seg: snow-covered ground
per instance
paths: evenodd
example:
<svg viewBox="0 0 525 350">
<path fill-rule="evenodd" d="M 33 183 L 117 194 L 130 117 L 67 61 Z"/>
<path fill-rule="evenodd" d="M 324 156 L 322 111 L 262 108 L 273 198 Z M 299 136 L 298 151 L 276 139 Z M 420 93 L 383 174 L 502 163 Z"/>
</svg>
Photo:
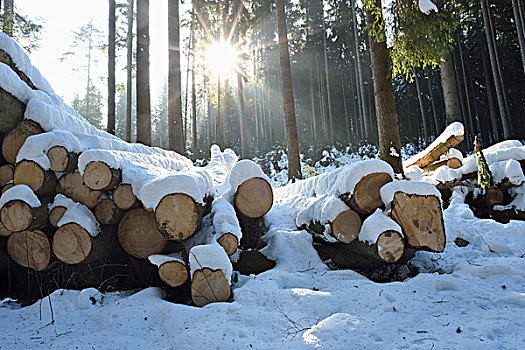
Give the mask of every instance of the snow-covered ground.
<svg viewBox="0 0 525 350">
<path fill-rule="evenodd" d="M 477 219 L 459 197 L 444 213 L 448 245 L 442 254 L 419 252 L 412 262 L 422 270 L 416 277 L 399 282 L 381 284 L 373 282 L 351 270 L 330 270 L 319 258 L 311 243 L 311 234 L 297 230 L 293 216 L 286 207 L 275 205 L 267 215 L 270 230 L 266 237 L 268 242 L 267 255 L 277 261 L 276 268 L 256 276 L 239 276 L 233 287 L 234 301 L 230 303 L 218 303 L 199 308 L 176 304 L 163 300 L 162 290 L 151 288 L 134 293 L 126 292 L 102 294 L 93 289 L 78 291 L 60 290 L 27 308 L 21 308 L 15 301 L 5 300 L 0 303 L 0 349 L 21 349 L 37 347 L 59 349 L 134 349 L 138 348 L 179 349 L 304 349 L 315 348 L 338 349 L 362 348 L 381 349 L 401 348 L 420 349 L 461 349 L 474 348 L 525 349 L 525 242 L 525 222 L 514 221 L 505 225 L 489 220 Z M 462 249 L 453 243 L 458 236 L 471 243 Z"/>
</svg>

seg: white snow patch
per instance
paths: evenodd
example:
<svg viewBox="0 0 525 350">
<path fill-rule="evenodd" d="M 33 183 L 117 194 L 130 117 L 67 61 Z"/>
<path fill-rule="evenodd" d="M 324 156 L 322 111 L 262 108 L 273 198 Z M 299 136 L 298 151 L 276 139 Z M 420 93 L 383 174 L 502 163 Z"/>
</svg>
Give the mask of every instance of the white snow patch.
<svg viewBox="0 0 525 350">
<path fill-rule="evenodd" d="M 504 179 L 508 179 L 510 183 L 516 186 L 522 185 L 525 181 L 525 177 L 522 170 L 521 166 L 519 162 L 513 159 L 508 159 L 510 160 L 496 162 L 489 165 L 489 167 L 493 177 L 494 184 L 500 184 Z"/>
<path fill-rule="evenodd" d="M 223 234 L 230 233 L 237 237 L 239 243 L 242 237 L 242 234 L 239 222 L 237 218 L 235 210 L 232 204 L 231 204 L 226 200 L 221 197 L 214 200 L 212 204 L 211 214 L 213 222 L 213 226 L 216 236 L 216 238 L 220 238 Z"/>
<path fill-rule="evenodd" d="M 200 245 L 192 247 L 189 252 L 189 257 L 190 273 L 192 280 L 195 271 L 205 268 L 208 268 L 212 270 L 221 270 L 223 273 L 227 281 L 230 282 L 233 270 L 232 265 L 228 256 L 222 247 L 218 243 L 214 242 L 214 243 L 204 245 Z"/>
<path fill-rule="evenodd" d="M 419 0 L 419 7 L 420 11 L 424 13 L 425 15 L 429 15 L 432 12 L 438 12 L 438 8 L 437 7 L 432 1 L 428 0 Z"/>
<path fill-rule="evenodd" d="M 162 265 L 168 262 L 173 262 L 173 261 L 182 263 L 184 266 L 185 264 L 181 253 L 174 253 L 172 254 L 165 255 L 159 254 L 149 255 L 148 260 L 154 265 L 155 265 L 160 268 Z"/>
<path fill-rule="evenodd" d="M 79 203 L 75 203 L 72 205 L 70 205 L 56 226 L 61 227 L 66 224 L 71 223 L 75 223 L 79 225 L 85 229 L 92 237 L 96 237 L 100 231 L 99 225 L 93 213 L 85 206 Z"/>
<path fill-rule="evenodd" d="M 51 203 L 47 205 L 49 210 L 50 211 L 57 207 L 63 207 L 67 209 L 74 206 L 74 205 L 78 204 L 78 203 L 67 197 L 62 194 L 57 194 L 54 199 L 55 200 Z"/>
<path fill-rule="evenodd" d="M 30 187 L 26 185 L 15 185 L 9 189 L 4 192 L 0 199 L 0 209 L 6 204 L 11 201 L 19 200 L 24 202 L 33 208 L 40 207 L 41 203 L 37 196 L 34 193 Z"/>
<path fill-rule="evenodd" d="M 365 242 L 369 244 L 375 244 L 381 234 L 387 231 L 395 231 L 399 233 L 404 237 L 401 227 L 393 220 L 382 212 L 379 208 L 372 215 L 365 219 L 362 225 L 359 235 L 359 240 Z"/>
</svg>

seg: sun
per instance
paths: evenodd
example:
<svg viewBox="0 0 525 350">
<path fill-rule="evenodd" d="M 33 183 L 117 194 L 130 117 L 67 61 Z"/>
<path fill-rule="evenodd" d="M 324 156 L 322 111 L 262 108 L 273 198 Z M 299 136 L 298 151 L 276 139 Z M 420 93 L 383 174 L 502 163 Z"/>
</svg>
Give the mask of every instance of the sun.
<svg viewBox="0 0 525 350">
<path fill-rule="evenodd" d="M 233 78 L 235 73 L 239 68 L 241 53 L 235 46 L 228 42 L 223 40 L 215 41 L 206 46 L 205 51 L 205 61 L 209 71 L 223 79 Z"/>
</svg>

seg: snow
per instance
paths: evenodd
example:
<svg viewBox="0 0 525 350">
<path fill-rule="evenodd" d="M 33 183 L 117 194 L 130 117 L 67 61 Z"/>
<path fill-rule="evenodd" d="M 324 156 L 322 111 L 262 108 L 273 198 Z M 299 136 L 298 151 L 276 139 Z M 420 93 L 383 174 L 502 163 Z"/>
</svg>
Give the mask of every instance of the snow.
<svg viewBox="0 0 525 350">
<path fill-rule="evenodd" d="M 386 215 L 378 208 L 372 215 L 365 219 L 362 225 L 359 235 L 359 240 L 369 244 L 375 244 L 381 234 L 387 231 L 395 231 L 399 233 L 403 236 L 402 229 L 396 222 Z"/>
<path fill-rule="evenodd" d="M 425 15 L 429 15 L 432 11 L 438 12 L 438 8 L 436 6 L 432 1 L 428 0 L 419 0 L 419 7 L 420 11 L 424 13 Z"/>
<path fill-rule="evenodd" d="M 514 196 L 514 198 L 512 202 L 505 206 L 501 205 L 498 205 L 494 206 L 494 210 L 498 211 L 509 210 L 514 210 L 518 211 L 525 212 L 525 186 L 510 189 L 510 193 Z"/>
<path fill-rule="evenodd" d="M 58 228 L 69 223 L 75 223 L 79 225 L 85 229 L 92 237 L 96 237 L 100 233 L 100 228 L 98 223 L 93 213 L 85 206 L 79 203 L 75 203 L 72 205 L 68 206 L 66 211 L 62 217 L 57 224 Z"/>
<path fill-rule="evenodd" d="M 212 203 L 211 214 L 213 222 L 213 227 L 217 238 L 220 238 L 223 234 L 230 233 L 237 237 L 239 243 L 242 237 L 242 234 L 239 222 L 236 215 L 235 210 L 232 204 L 225 199 L 221 197 L 216 199 Z"/>
<path fill-rule="evenodd" d="M 57 194 L 54 199 L 53 203 L 48 204 L 48 207 L 49 211 L 50 211 L 57 207 L 63 207 L 67 209 L 73 206 L 78 203 L 67 197 L 62 194 Z"/>
<path fill-rule="evenodd" d="M 456 136 L 464 136 L 464 126 L 459 122 L 455 122 L 450 124 L 449 124 L 440 136 L 435 139 L 434 142 L 423 151 L 408 159 L 403 162 L 403 167 L 408 167 L 413 165 L 419 160 L 430 153 L 430 152 L 440 144 L 444 144 L 449 138 Z"/>
<path fill-rule="evenodd" d="M 19 200 L 24 202 L 33 208 L 40 207 L 41 203 L 37 196 L 34 193 L 30 187 L 26 185 L 15 185 L 9 189 L 4 192 L 0 199 L 0 208 L 3 208 L 5 204 L 11 201 Z"/>
<path fill-rule="evenodd" d="M 400 155 L 399 154 L 394 147 L 391 147 L 390 150 L 390 155 L 393 157 L 398 157 L 399 159 Z"/>
<path fill-rule="evenodd" d="M 522 185 L 525 181 L 525 177 L 522 170 L 521 166 L 519 162 L 513 159 L 509 159 L 509 160 L 497 162 L 490 164 L 489 167 L 493 177 L 494 184 L 500 184 L 504 179 L 508 179 L 509 182 L 513 185 L 518 186 Z"/>
<path fill-rule="evenodd" d="M 177 173 L 170 175 L 158 177 L 152 181 L 146 183 L 141 187 L 140 192 L 137 197 L 142 201 L 143 205 L 147 208 L 155 209 L 160 202 L 166 195 L 178 193 L 185 194 L 191 197 L 198 203 L 204 205 L 206 197 L 211 196 L 213 186 L 211 177 L 205 169 L 201 168 L 193 167 Z"/>
<path fill-rule="evenodd" d="M 237 155 L 230 149 L 226 149 L 222 153 L 218 145 L 211 145 L 210 152 L 211 156 L 208 165 L 205 167 L 212 177 L 214 190 L 214 196 L 218 197 L 225 193 L 229 188 L 228 177 L 233 166 L 237 163 L 238 159 Z"/>
<path fill-rule="evenodd" d="M 430 196 L 436 196 L 441 202 L 441 197 L 440 193 L 435 186 L 431 184 L 423 182 L 408 181 L 404 180 L 399 180 L 401 181 L 396 181 L 385 184 L 380 190 L 381 200 L 388 206 L 393 201 L 395 193 L 400 192 L 411 195 Z"/>
<path fill-rule="evenodd" d="M 3 63 L 0 63 L 0 87 L 15 97 L 22 102 L 27 103 L 31 98 L 35 98 L 36 96 L 35 92 L 21 80 L 19 76 L 7 65 Z"/>
<path fill-rule="evenodd" d="M 154 265 L 155 265 L 160 268 L 161 266 L 162 265 L 168 262 L 172 262 L 174 261 L 179 262 L 185 265 L 184 261 L 182 258 L 182 254 L 180 253 L 175 253 L 171 254 L 165 255 L 159 254 L 149 255 L 148 260 Z"/>
<path fill-rule="evenodd" d="M 493 163 L 504 161 L 511 159 L 519 161 L 521 160 L 525 160 L 525 146 L 516 146 L 505 148 L 497 143 L 494 148 L 488 148 L 482 151 L 489 166 Z M 478 167 L 477 164 L 477 159 L 473 154 L 465 159 L 462 167 L 460 168 L 463 174 L 467 174 L 477 172 Z M 514 144 L 514 141 L 511 142 Z"/>
<path fill-rule="evenodd" d="M 449 159 L 456 158 L 461 161 L 463 161 L 463 154 L 459 150 L 454 148 L 450 148 L 447 153 L 446 153 L 441 157 L 448 160 Z M 441 160 L 443 160 L 442 158 Z"/>
<path fill-rule="evenodd" d="M 275 189 L 274 194 L 277 201 L 285 200 L 289 197 L 296 197 L 301 196 L 310 197 L 324 194 L 338 196 L 345 194 L 352 195 L 356 186 L 362 178 L 370 174 L 377 173 L 385 173 L 394 179 L 394 173 L 392 167 L 387 163 L 381 160 L 375 159 L 370 160 L 366 160 L 354 163 L 348 166 L 343 167 L 315 176 Z"/>
<path fill-rule="evenodd" d="M 194 272 L 204 268 L 208 268 L 212 270 L 221 270 L 223 273 L 227 281 L 230 282 L 233 270 L 232 265 L 227 254 L 221 246 L 218 243 L 214 242 L 209 244 L 195 246 L 190 249 L 189 254 L 190 275 L 193 280 Z"/>
</svg>

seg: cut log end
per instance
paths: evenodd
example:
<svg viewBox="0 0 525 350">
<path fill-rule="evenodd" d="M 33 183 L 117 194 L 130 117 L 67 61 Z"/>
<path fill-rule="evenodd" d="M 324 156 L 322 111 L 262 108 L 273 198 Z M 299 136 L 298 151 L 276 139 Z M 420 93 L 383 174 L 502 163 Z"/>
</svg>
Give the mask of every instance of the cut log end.
<svg viewBox="0 0 525 350">
<path fill-rule="evenodd" d="M 345 243 L 349 243 L 357 238 L 362 225 L 361 219 L 355 211 L 351 210 L 347 210 L 339 214 L 333 222 L 331 223 L 332 235 L 335 238 L 339 241 Z"/>
<path fill-rule="evenodd" d="M 58 223 L 61 219 L 65 213 L 67 209 L 66 207 L 58 206 L 52 209 L 49 214 L 49 223 L 52 227 L 57 228 L 58 228 Z"/>
<path fill-rule="evenodd" d="M 195 305 L 201 307 L 214 302 L 223 302 L 228 300 L 231 294 L 231 289 L 229 283 L 221 270 L 212 270 L 208 268 L 205 268 L 194 272 L 191 284 L 191 293 L 192 299 Z"/>
<path fill-rule="evenodd" d="M 161 265 L 158 270 L 159 276 L 161 280 L 171 287 L 175 288 L 180 286 L 185 283 L 188 278 L 188 274 L 186 266 L 182 262 L 178 261 L 170 261 Z"/>
<path fill-rule="evenodd" d="M 5 164 L 5 165 L 0 166 L 0 186 L 5 186 L 5 185 L 13 180 L 14 172 L 13 167 L 10 165 Z"/>
<path fill-rule="evenodd" d="M 153 213 L 150 213 L 140 208 L 136 208 L 126 213 L 119 224 L 118 233 L 118 239 L 123 249 L 129 254 L 139 259 L 146 259 L 151 255 L 161 253 L 167 244 L 167 238 L 160 233 L 156 228 L 155 217 Z"/>
<path fill-rule="evenodd" d="M 346 199 L 345 202 L 355 210 L 364 214 L 369 214 L 374 212 L 378 208 L 382 207 L 384 204 L 381 199 L 380 190 L 385 184 L 393 181 L 389 174 L 385 173 L 373 173 L 367 175 L 360 180 L 356 185 L 350 203 Z"/>
<path fill-rule="evenodd" d="M 86 186 L 93 190 L 104 190 L 111 189 L 118 185 L 121 179 L 121 174 L 120 170 L 111 168 L 103 162 L 93 161 L 88 163 L 84 171 L 83 180 Z"/>
<path fill-rule="evenodd" d="M 6 185 L 2 187 L 2 192 L 1 190 L 2 195 L 9 189 L 15 186 L 14 183 L 10 183 L 6 184 Z"/>
<path fill-rule="evenodd" d="M 88 232 L 81 226 L 75 223 L 68 223 L 58 229 L 53 236 L 52 245 L 53 252 L 58 259 L 67 264 L 71 265 L 80 263 L 88 257 L 91 251 L 92 245 L 92 241 Z"/>
<path fill-rule="evenodd" d="M 51 255 L 50 252 L 50 245 L 47 236 L 41 231 L 35 230 L 37 231 L 28 231 L 16 232 L 11 235 L 7 243 L 7 248 L 9 256 L 17 263 L 21 266 L 31 268 L 37 271 L 43 271 L 49 264 Z"/>
<path fill-rule="evenodd" d="M 17 154 L 27 138 L 32 135 L 43 133 L 44 131 L 39 124 L 31 120 L 26 119 L 21 121 L 7 134 L 2 143 L 2 153 L 6 161 L 7 162 L 14 165 L 16 161 Z"/>
<path fill-rule="evenodd" d="M 380 258 L 384 261 L 388 263 L 395 263 L 403 256 L 405 244 L 402 235 L 398 232 L 390 230 L 382 233 L 379 237 L 377 241 L 377 251 Z"/>
<path fill-rule="evenodd" d="M 54 146 L 48 150 L 47 155 L 50 162 L 50 170 L 57 172 L 69 172 L 74 171 L 77 167 L 78 155 L 70 152 L 64 147 L 60 146 Z"/>
<path fill-rule="evenodd" d="M 489 188 L 488 193 L 489 191 L 490 205 L 498 205 L 502 203 L 504 199 L 504 195 L 502 190 L 498 188 Z"/>
<path fill-rule="evenodd" d="M 178 193 L 174 194 L 166 195 L 159 203 L 155 210 L 155 217 L 157 224 L 157 228 L 171 239 L 179 240 L 183 240 L 194 234 L 200 223 L 201 218 L 198 206 L 194 199 L 185 194 Z"/>
<path fill-rule="evenodd" d="M 14 173 L 14 185 L 24 184 L 28 186 L 38 195 L 47 195 L 55 192 L 57 182 L 56 175 L 51 171 L 45 171 L 40 165 L 33 161 L 23 160 L 16 165 Z"/>
<path fill-rule="evenodd" d="M 462 161 L 459 159 L 454 157 L 447 160 L 447 166 L 451 169 L 457 169 L 461 167 L 462 165 Z"/>
<path fill-rule="evenodd" d="M 61 193 L 75 201 L 85 205 L 86 206 L 91 209 L 95 207 L 102 193 L 101 191 L 96 191 L 92 190 L 83 184 L 83 180 L 81 175 L 77 171 L 72 173 L 68 173 L 63 176 L 59 179 L 60 191 Z"/>
<path fill-rule="evenodd" d="M 238 188 L 234 199 L 235 207 L 244 215 L 251 218 L 256 218 L 261 217 L 267 213 L 271 209 L 273 202 L 273 192 L 269 183 L 265 180 L 261 178 L 252 178 L 242 183 Z"/>
<path fill-rule="evenodd" d="M 14 232 L 5 228 L 1 221 L 0 222 L 0 237 L 8 237 Z"/>
<path fill-rule="evenodd" d="M 117 207 L 123 210 L 127 210 L 133 207 L 137 202 L 137 198 L 133 192 L 131 184 L 120 184 L 113 192 L 113 199 Z"/>
<path fill-rule="evenodd" d="M 227 255 L 231 255 L 235 253 L 237 250 L 239 242 L 236 236 L 230 233 L 226 233 L 224 234 L 218 238 L 217 242 L 221 245 L 227 254 Z"/>
<path fill-rule="evenodd" d="M 33 220 L 33 211 L 30 205 L 23 201 L 19 200 L 13 200 L 5 204 L 1 209 L 0 213 L 1 221 L 4 227 L 8 230 L 14 232 L 24 231 L 30 227 Z"/>
<path fill-rule="evenodd" d="M 97 220 L 100 224 L 105 225 L 118 224 L 120 220 L 122 212 L 116 205 L 113 200 L 109 199 L 110 198 L 105 198 L 100 201 L 94 208 L 94 213 Z"/>
<path fill-rule="evenodd" d="M 401 192 L 397 192 L 392 203 L 392 218 L 401 226 L 406 237 L 409 246 L 435 252 L 441 252 L 444 250 L 446 241 L 441 206 L 439 199 L 433 196 L 409 195 Z"/>
</svg>

